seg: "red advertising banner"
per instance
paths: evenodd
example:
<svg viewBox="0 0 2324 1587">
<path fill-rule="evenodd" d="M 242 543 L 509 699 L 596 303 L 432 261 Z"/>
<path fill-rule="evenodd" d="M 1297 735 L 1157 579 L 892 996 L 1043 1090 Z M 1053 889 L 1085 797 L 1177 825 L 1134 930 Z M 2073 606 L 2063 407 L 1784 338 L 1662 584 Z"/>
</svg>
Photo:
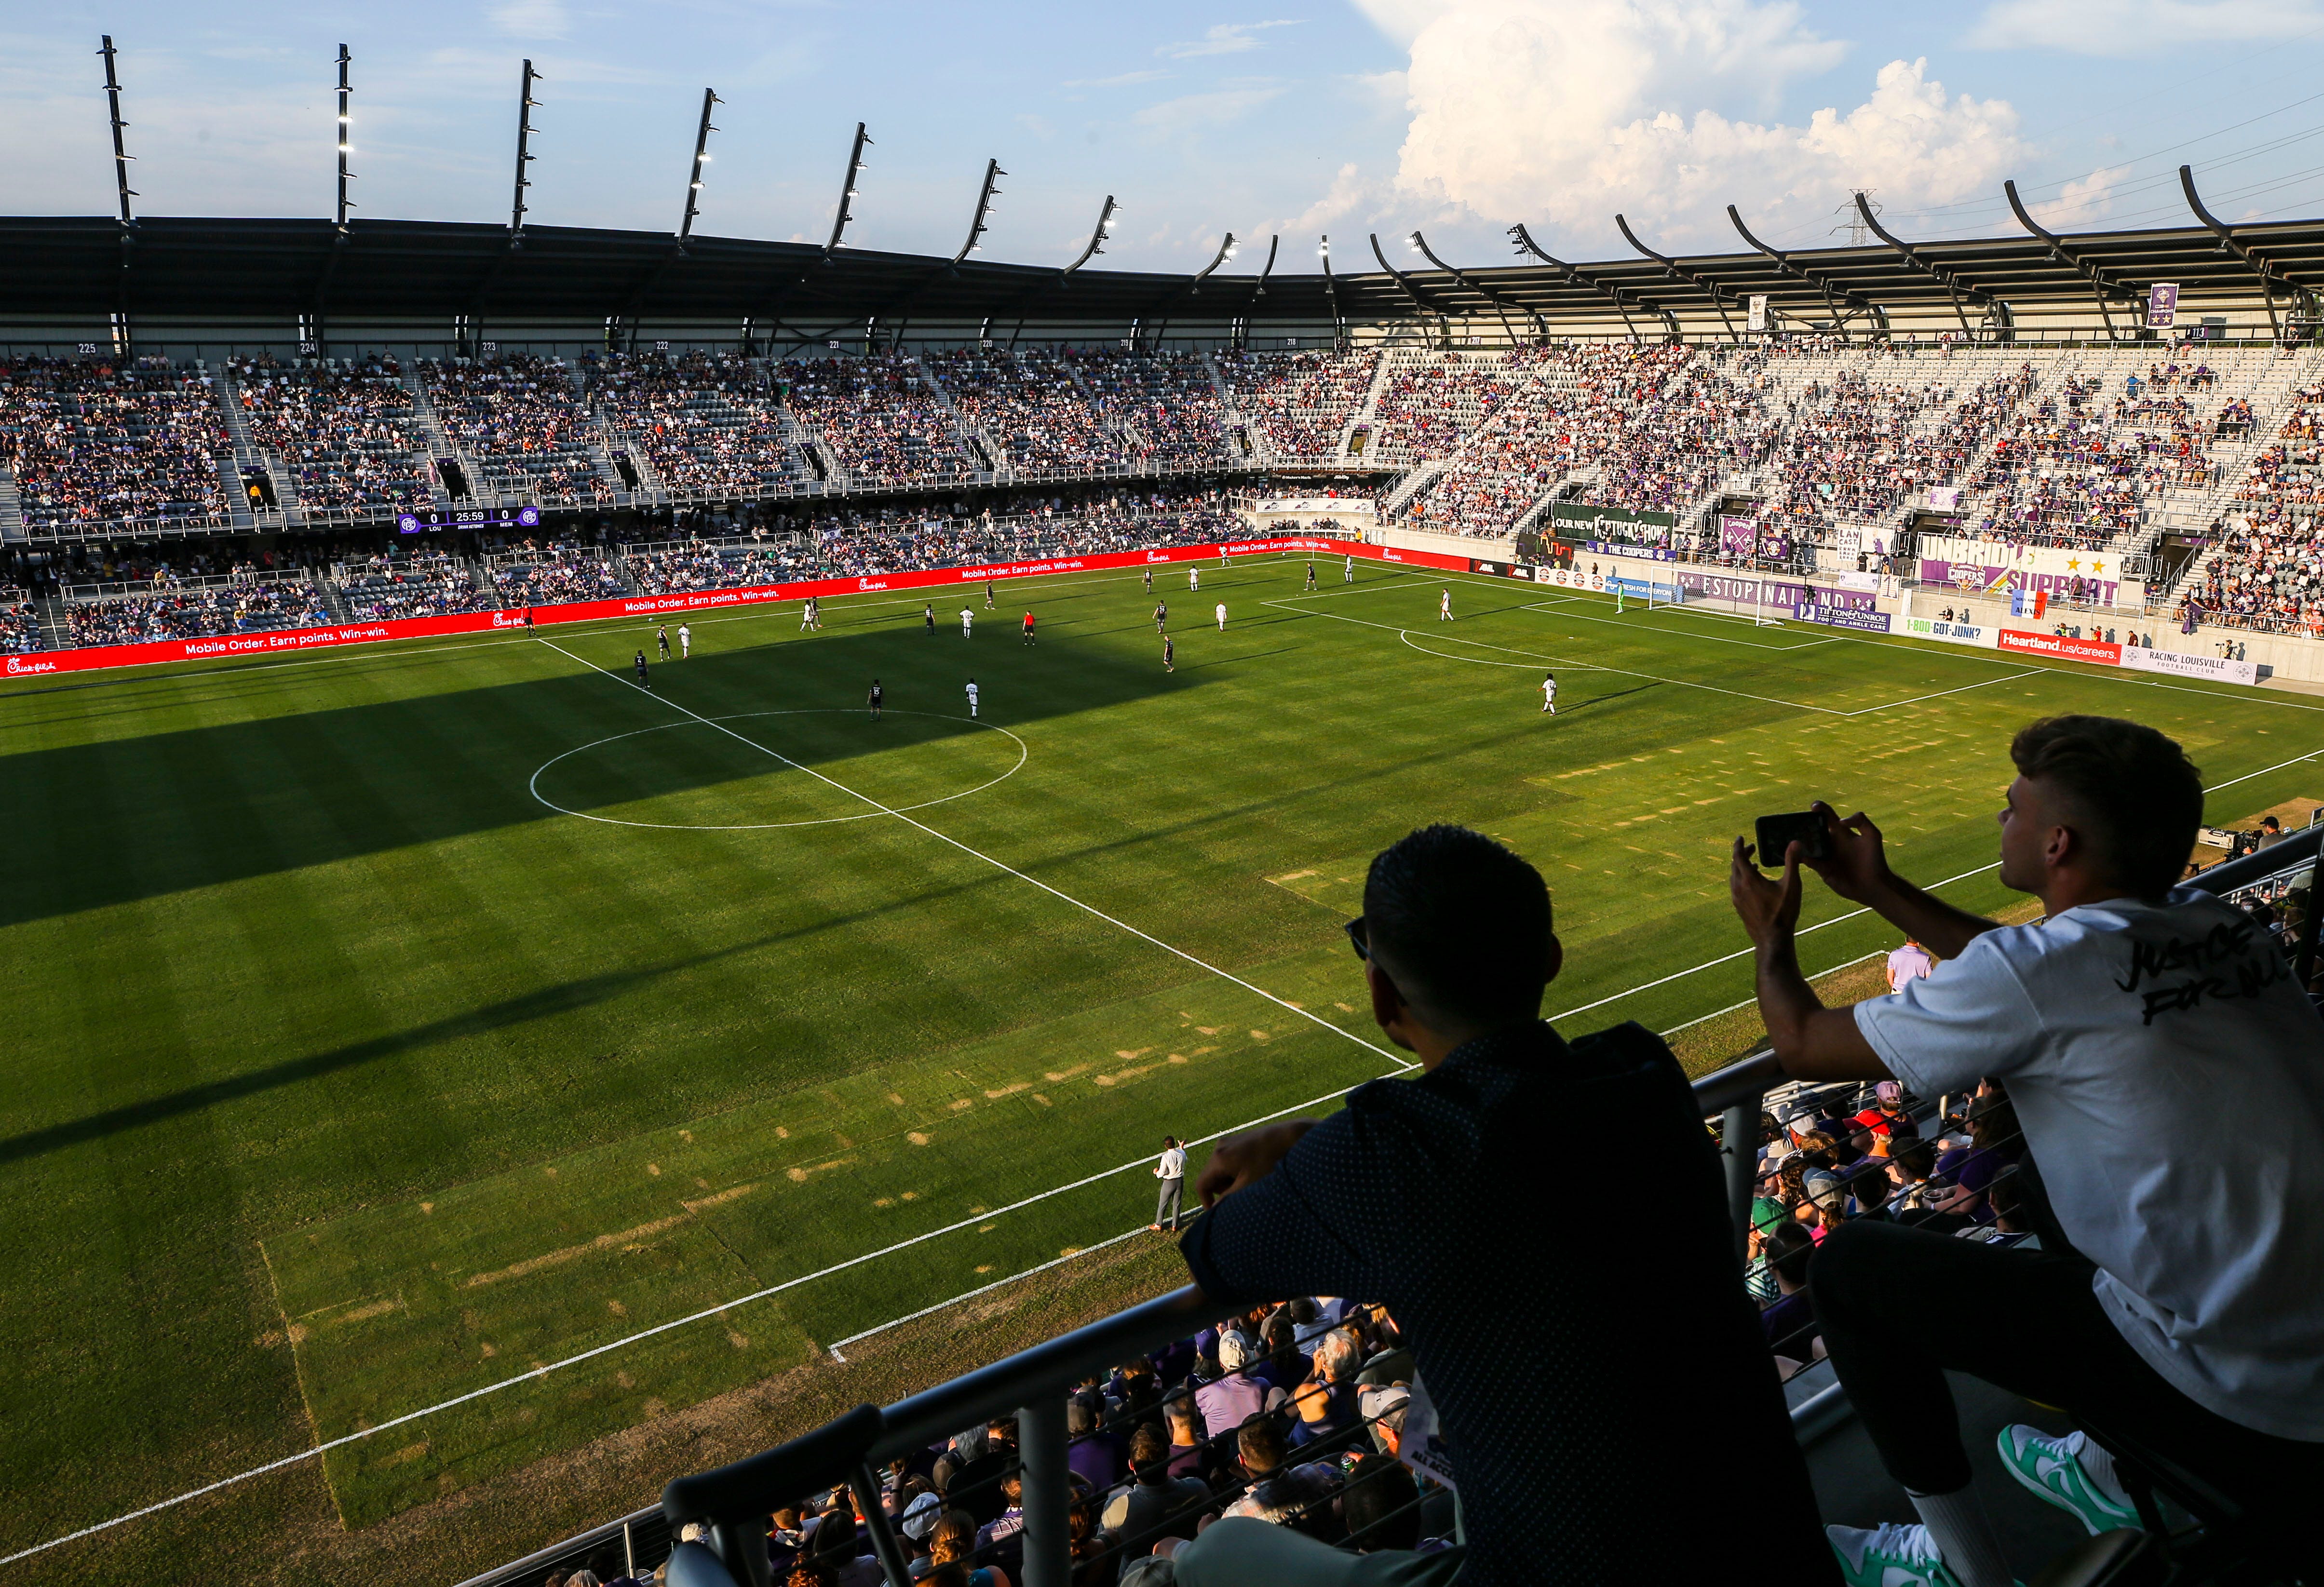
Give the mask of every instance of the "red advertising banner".
<svg viewBox="0 0 2324 1587">
<path fill-rule="evenodd" d="M 2038 633 L 2005 628 L 1999 632 L 1996 647 L 2001 650 L 2115 666 L 2122 665 L 2122 648 L 2118 642 L 2075 639 L 2047 633 Z"/>
<path fill-rule="evenodd" d="M 931 588 L 1001 579 L 1195 561 L 1215 558 L 1304 551 L 1466 572 L 1469 559 L 1324 538 L 1293 537 L 1203 544 L 1001 564 L 800 581 L 797 583 L 625 597 L 534 607 L 533 621 L 542 626 L 631 616 L 652 618 L 729 607 L 848 594 Z M 413 638 L 522 629 L 522 609 L 509 608 L 420 618 L 387 620 L 310 628 L 5 656 L 5 676 L 20 677 L 196 660 L 266 655 Z"/>
</svg>

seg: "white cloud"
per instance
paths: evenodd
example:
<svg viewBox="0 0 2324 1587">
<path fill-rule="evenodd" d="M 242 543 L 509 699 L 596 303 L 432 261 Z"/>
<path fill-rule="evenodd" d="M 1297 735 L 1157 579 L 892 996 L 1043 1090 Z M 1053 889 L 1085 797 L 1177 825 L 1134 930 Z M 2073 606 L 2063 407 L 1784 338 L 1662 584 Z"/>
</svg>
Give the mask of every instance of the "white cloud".
<svg viewBox="0 0 2324 1587">
<path fill-rule="evenodd" d="M 1146 69 L 1093 79 L 1069 79 L 1060 84 L 1064 88 L 1104 88 L 1129 86 L 1167 78 L 1170 74 L 1157 69 Z"/>
<path fill-rule="evenodd" d="M 1972 46 L 1994 50 L 2042 49 L 2079 55 L 2114 58 L 2163 55 L 2184 50 L 2191 44 L 2292 39 L 2324 29 L 2324 6 L 2316 0 L 1992 0 L 1967 37 Z"/>
<path fill-rule="evenodd" d="M 2130 175 L 2130 166 L 2095 170 L 2088 177 L 2067 181 L 2054 199 L 2027 206 L 2036 220 L 2046 228 L 2060 231 L 2087 230 L 2114 209 L 2114 187 Z"/>
<path fill-rule="evenodd" d="M 504 0 L 489 10 L 495 29 L 506 36 L 526 39 L 561 39 L 567 35 L 568 19 L 562 0 Z"/>
<path fill-rule="evenodd" d="M 1158 47 L 1156 53 L 1173 59 L 1189 59 L 1206 56 L 1245 52 L 1259 47 L 1259 32 L 1296 24 L 1285 19 L 1246 23 L 1222 23 L 1211 25 L 1200 40 L 1177 42 Z"/>
<path fill-rule="evenodd" d="M 1167 99 L 1137 112 L 1131 118 L 1133 124 L 1153 134 L 1165 137 L 1194 133 L 1233 123 L 1286 91 L 1281 85 L 1254 83 Z"/>
<path fill-rule="evenodd" d="M 1733 245 L 1722 207 L 1734 201 L 1761 234 L 1826 215 L 1858 187 L 1878 188 L 1894 202 L 1941 203 L 1990 192 L 2023 152 L 2015 110 L 2004 101 L 1950 98 L 1922 61 L 1893 61 L 1879 69 L 1870 95 L 1851 109 L 1819 108 L 1801 125 L 1774 120 L 1789 86 L 1837 67 L 1846 47 L 1814 34 L 1791 3 L 1729 0 L 1357 0 L 1385 32 L 1409 39 L 1408 100 L 1411 115 L 1396 184 L 1406 201 L 1459 205 L 1489 220 L 1526 219 L 1572 244 L 1608 242 L 1618 209 L 1656 245 Z"/>
</svg>

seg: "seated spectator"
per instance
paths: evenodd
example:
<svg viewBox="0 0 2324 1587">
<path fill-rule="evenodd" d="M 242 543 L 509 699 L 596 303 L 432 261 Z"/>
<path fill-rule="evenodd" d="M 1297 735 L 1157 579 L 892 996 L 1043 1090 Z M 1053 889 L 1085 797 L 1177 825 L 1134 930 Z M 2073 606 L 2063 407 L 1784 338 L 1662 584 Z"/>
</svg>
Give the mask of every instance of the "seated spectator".
<svg viewBox="0 0 2324 1587">
<path fill-rule="evenodd" d="M 1077 1395 L 1067 1404 L 1068 1469 L 1100 1493 L 1111 1489 L 1121 1478 L 1124 1442 L 1110 1430 L 1100 1429 L 1098 1409 L 1089 1396 Z"/>
<path fill-rule="evenodd" d="M 1813 1346 L 1820 1334 L 1806 1290 L 1809 1259 L 1816 1246 L 1809 1232 L 1796 1223 L 1786 1223 L 1771 1231 L 1765 1241 L 1771 1269 L 1778 1287 L 1779 1297 L 1759 1313 L 1762 1328 L 1773 1354 L 1803 1365 L 1813 1358 Z"/>
<path fill-rule="evenodd" d="M 1273 1417 L 1258 1417 L 1245 1423 L 1239 1431 L 1237 1438 L 1238 1462 L 1242 1475 L 1247 1481 L 1257 1483 L 1285 1466 L 1287 1451 L 1278 1425 Z"/>
<path fill-rule="evenodd" d="M 1318 1337 L 1310 1378 L 1290 1396 L 1289 1406 L 1294 1414 L 1289 1440 L 1295 1449 L 1320 1440 L 1353 1425 L 1354 1392 L 1351 1381 L 1357 1365 L 1351 1335 L 1333 1328 Z"/>
<path fill-rule="evenodd" d="M 1266 1389 L 1246 1372 L 1248 1342 L 1241 1333 L 1231 1332 L 1221 1334 L 1218 1348 L 1219 1375 L 1213 1380 L 1198 1383 L 1194 1394 L 1204 1425 L 1214 1435 L 1237 1427 L 1265 1407 Z"/>
<path fill-rule="evenodd" d="M 1357 1294 L 1386 1303 L 1406 1332 L 1458 1478 L 1466 1546 L 1425 1556 L 1366 1556 L 1400 1582 L 1630 1582 L 1667 1573 L 1655 1563 L 1726 1554 L 1741 1535 L 1806 1561 L 1794 1580 L 1831 1580 L 1831 1567 L 1812 1554 L 1817 1517 L 1804 1467 L 1754 1312 L 1742 1296 L 1719 1162 L 1678 1066 L 1660 1039 L 1633 1025 L 1566 1042 L 1539 1019 L 1541 998 L 1563 962 L 1540 873 L 1504 847 L 1470 830 L 1439 826 L 1408 835 L 1373 861 L 1351 938 L 1361 959 L 1374 1018 L 1392 1042 L 1418 1055 L 1418 1075 L 1361 1085 L 1332 1118 L 1273 1125 L 1221 1143 L 1199 1176 L 1207 1212 L 1181 1243 L 1192 1275 L 1212 1302 L 1234 1306 L 1300 1293 Z M 1606 1327 L 1603 1289 L 1567 1262 L 1509 1260 L 1509 1218 L 1538 1197 L 1541 1120 L 1577 1115 L 1611 1122 L 1565 1143 L 1565 1166 L 1585 1181 L 1624 1185 L 1630 1212 L 1656 1231 L 1656 1259 L 1625 1269 L 1622 1327 Z M 1350 1581 L 1358 1559 L 1249 1518 L 1224 1518 L 1174 1556 L 1184 1587 L 1275 1579 Z M 1665 1441 L 1683 1426 L 1690 1466 L 1751 1478 L 1693 1485 L 1674 1504 Z"/>
<path fill-rule="evenodd" d="M 1942 904 L 1889 871 L 1877 826 L 1819 806 L 1833 846 L 1814 867 L 1829 887 L 1928 944 L 1948 961 L 1897 995 L 1826 1010 L 1800 972 L 1794 941 L 1801 894 L 1797 850 L 1770 881 L 1737 840 L 1730 890 L 1757 950 L 1758 1005 L 1785 1072 L 1812 1080 L 1897 1079 L 1923 1096 L 1965 1088 L 1982 1075 L 2002 1077 L 2070 1249 L 2003 1248 L 1888 1223 L 1851 1223 L 1833 1232 L 1810 1263 L 1810 1290 L 1832 1363 L 1890 1472 L 1912 1496 L 1923 1525 L 1864 1533 L 1832 1527 L 1833 1545 L 1860 1579 L 1941 1566 L 1965 1587 L 2009 1587 L 2010 1568 L 1973 1489 L 1943 1371 L 1958 1369 L 2148 1442 L 2265 1514 L 2296 1515 L 2324 1472 L 2324 1028 L 2276 953 L 2224 901 L 2173 886 L 2203 814 L 2202 780 L 2178 745 L 2149 727 L 2109 718 L 2065 715 L 2032 724 L 2010 746 L 2017 771 L 2001 817 L 2000 881 L 2043 900 L 2043 922 L 2007 927 Z M 2031 1453 L 2003 1440 L 2013 1474 L 2096 1529 L 2125 1523 L 2109 1462 L 2088 1451 L 2072 1475 L 2044 1480 Z"/>
<path fill-rule="evenodd" d="M 1390 1455 L 1360 1454 L 1351 1457 L 1338 1504 L 1339 1518 L 1347 1543 L 1359 1553 L 1412 1550 L 1421 1537 L 1420 1494 L 1411 1471 Z"/>
<path fill-rule="evenodd" d="M 1211 1498 L 1210 1488 L 1197 1478 L 1171 1476 L 1168 1445 L 1159 1429 L 1150 1425 L 1140 1427 L 1130 1442 L 1130 1454 L 1134 1481 L 1114 1496 L 1102 1513 L 1102 1525 L 1120 1536 L 1122 1549 L 1130 1556 L 1148 1551 L 1157 1538 L 1166 1535 L 1187 1536 L 1194 1528 L 1197 1513 Z"/>
</svg>

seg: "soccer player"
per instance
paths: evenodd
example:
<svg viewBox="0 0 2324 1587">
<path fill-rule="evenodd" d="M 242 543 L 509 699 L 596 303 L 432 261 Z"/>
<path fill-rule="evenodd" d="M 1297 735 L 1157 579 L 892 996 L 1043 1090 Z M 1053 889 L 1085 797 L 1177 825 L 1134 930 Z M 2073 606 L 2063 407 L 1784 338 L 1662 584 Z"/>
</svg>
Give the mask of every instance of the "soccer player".
<svg viewBox="0 0 2324 1587">
<path fill-rule="evenodd" d="M 669 659 L 671 652 L 669 632 L 666 624 L 659 627 L 657 631 L 657 640 L 659 654 L 658 660 L 666 660 Z"/>
<path fill-rule="evenodd" d="M 881 720 L 884 697 L 884 692 L 880 679 L 875 677 L 869 690 L 868 704 L 871 720 Z"/>
<path fill-rule="evenodd" d="M 1223 632 L 1226 624 L 1227 610 L 1225 604 L 1222 602 L 1216 604 L 1214 611 L 1217 625 L 1220 632 Z"/>
<path fill-rule="evenodd" d="M 815 603 L 814 598 L 810 596 L 802 602 L 800 628 L 803 632 L 811 630 L 816 626 Z"/>
<path fill-rule="evenodd" d="M 1175 672 L 1175 641 L 1167 636 L 1163 656 L 1166 672 Z"/>
<path fill-rule="evenodd" d="M 973 608 L 963 607 L 960 614 L 963 634 L 964 638 L 973 637 Z"/>
<path fill-rule="evenodd" d="M 682 622 L 678 631 L 680 650 L 680 659 L 690 658 L 690 648 L 691 632 L 689 626 Z"/>
<path fill-rule="evenodd" d="M 634 659 L 634 667 L 640 687 L 650 689 L 646 654 L 641 649 L 636 651 Z"/>
<path fill-rule="evenodd" d="M 924 604 L 924 620 L 926 626 L 926 634 L 932 638 L 936 631 L 933 615 L 932 603 Z"/>
<path fill-rule="evenodd" d="M 979 715 L 980 693 L 978 686 L 973 677 L 968 679 L 965 687 L 965 693 L 973 720 Z"/>
<path fill-rule="evenodd" d="M 528 637 L 532 637 L 534 626 L 534 615 L 531 604 L 529 601 L 522 611 L 522 623 Z"/>
<path fill-rule="evenodd" d="M 1154 614 L 1157 635 L 1165 632 L 1167 622 L 1167 603 L 1158 601 Z"/>
<path fill-rule="evenodd" d="M 1144 586 L 1147 592 L 1151 594 L 1153 587 L 1153 571 L 1150 564 L 1144 568 Z"/>
<path fill-rule="evenodd" d="M 1037 644 L 1036 634 L 1036 621 L 1033 614 L 1028 611 L 1023 616 L 1020 644 L 1032 645 Z"/>
<path fill-rule="evenodd" d="M 988 610 L 996 609 L 993 582 L 988 579 L 985 583 L 985 590 Z"/>
<path fill-rule="evenodd" d="M 1555 715 L 1554 702 L 1558 686 L 1553 671 L 1547 671 L 1540 687 L 1545 699 L 1543 709 L 1545 714 Z"/>
<path fill-rule="evenodd" d="M 1311 556 L 1306 565 L 1305 589 L 1310 593 L 1317 589 L 1317 580 L 1314 564 Z"/>
<path fill-rule="evenodd" d="M 1441 623 L 1452 621 L 1449 587 L 1440 589 L 1440 607 L 1439 619 Z"/>
<path fill-rule="evenodd" d="M 1353 580 L 1352 565 L 1352 557 L 1351 553 L 1346 556 L 1343 572 L 1343 583 L 1352 584 Z"/>
<path fill-rule="evenodd" d="M 1190 592 L 1199 590 L 1199 576 L 1200 570 L 1198 566 L 1190 566 L 1189 572 L 1189 586 Z"/>
</svg>

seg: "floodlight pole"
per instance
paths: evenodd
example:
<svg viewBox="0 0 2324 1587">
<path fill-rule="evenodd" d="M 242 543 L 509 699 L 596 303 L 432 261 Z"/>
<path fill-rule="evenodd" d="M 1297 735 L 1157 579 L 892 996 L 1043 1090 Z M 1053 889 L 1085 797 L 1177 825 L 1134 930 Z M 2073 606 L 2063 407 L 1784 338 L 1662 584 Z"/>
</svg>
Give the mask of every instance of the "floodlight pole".
<svg viewBox="0 0 2324 1587">
<path fill-rule="evenodd" d="M 863 167 L 862 152 L 872 142 L 867 135 L 866 124 L 859 122 L 854 135 L 832 234 L 824 252 L 824 263 L 832 263 L 832 256 L 842 245 L 844 231 L 852 217 L 852 200 L 857 194 L 856 183 L 860 171 Z"/>
<path fill-rule="evenodd" d="M 340 43 L 338 52 L 337 164 L 337 175 L 336 226 L 343 235 L 348 223 L 347 212 L 353 205 L 348 194 L 348 183 L 353 178 L 348 167 L 351 146 L 351 57 L 347 45 Z"/>
<path fill-rule="evenodd" d="M 115 168 L 120 225 L 125 227 L 134 224 L 130 200 L 135 194 L 129 185 L 127 164 L 134 158 L 125 152 L 124 132 L 128 125 L 121 116 L 120 88 L 116 72 L 116 51 L 110 35 L 103 35 L 100 54 L 106 62 L 106 83 Z"/>
<path fill-rule="evenodd" d="M 716 130 L 710 120 L 713 106 L 721 102 L 711 88 L 706 87 L 693 160 L 678 237 L 682 241 L 688 236 L 698 211 L 698 196 L 702 187 L 702 169 L 707 158 L 706 148 L 708 134 Z"/>
<path fill-rule="evenodd" d="M 539 105 L 531 94 L 534 84 L 544 79 L 536 73 L 531 60 L 526 59 L 522 62 L 512 216 L 509 229 L 513 242 L 521 238 L 524 216 L 528 208 L 525 198 L 526 189 L 531 185 L 525 168 L 536 158 L 529 152 L 529 143 L 534 130 L 530 124 L 530 110 Z"/>
</svg>

